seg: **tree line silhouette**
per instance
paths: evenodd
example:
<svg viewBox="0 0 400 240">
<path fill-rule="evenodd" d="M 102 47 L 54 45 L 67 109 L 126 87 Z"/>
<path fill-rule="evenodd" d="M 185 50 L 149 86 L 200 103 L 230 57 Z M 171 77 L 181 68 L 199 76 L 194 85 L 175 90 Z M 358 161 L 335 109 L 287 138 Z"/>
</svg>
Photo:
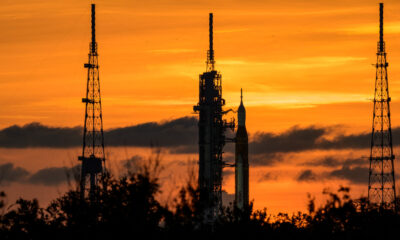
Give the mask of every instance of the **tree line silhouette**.
<svg viewBox="0 0 400 240">
<path fill-rule="evenodd" d="M 190 180 L 181 189 L 172 204 L 162 204 L 156 197 L 161 191 L 159 175 L 160 169 L 159 160 L 151 163 L 142 165 L 136 171 L 128 171 L 127 175 L 120 177 L 113 176 L 109 173 L 105 174 L 101 180 L 97 191 L 92 195 L 81 199 L 80 189 L 74 189 L 67 192 L 62 196 L 54 200 L 45 208 L 40 207 L 37 199 L 30 200 L 20 199 L 9 207 L 5 208 L 4 200 L 6 196 L 5 192 L 0 192 L 0 239 L 120 239 L 124 238 L 155 239 L 203 239 L 207 238 L 234 239 L 240 238 L 245 239 L 259 238 L 278 239 L 384 239 L 399 233 L 400 225 L 400 214 L 392 211 L 381 209 L 368 203 L 366 198 L 354 200 L 349 197 L 349 188 L 342 187 L 336 192 L 323 192 L 329 196 L 327 202 L 321 206 L 317 207 L 314 198 L 309 197 L 307 213 L 298 212 L 292 215 L 281 213 L 275 216 L 268 214 L 267 210 L 253 210 L 253 202 L 244 210 L 239 210 L 233 205 L 222 208 L 220 214 L 215 222 L 211 223 L 204 220 L 205 209 L 199 198 L 200 193 L 195 182 Z"/>
</svg>

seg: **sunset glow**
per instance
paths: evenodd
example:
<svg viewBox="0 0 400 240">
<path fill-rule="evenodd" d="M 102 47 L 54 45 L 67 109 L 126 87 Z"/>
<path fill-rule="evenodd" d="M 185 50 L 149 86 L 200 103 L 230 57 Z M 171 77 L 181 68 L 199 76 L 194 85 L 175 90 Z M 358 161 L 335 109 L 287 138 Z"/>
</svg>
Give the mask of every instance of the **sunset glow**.
<svg viewBox="0 0 400 240">
<path fill-rule="evenodd" d="M 347 170 L 368 168 L 369 141 L 365 141 L 365 147 L 353 146 L 343 147 L 337 142 L 317 145 L 330 137 L 369 134 L 371 130 L 376 56 L 379 26 L 378 2 L 370 0 L 308 1 L 266 1 L 260 0 L 238 1 L 229 0 L 205 1 L 154 0 L 140 1 L 116 0 L 112 1 L 96 0 L 96 20 L 104 127 L 105 131 L 151 122 L 163 123 L 187 116 L 194 118 L 193 107 L 198 101 L 198 77 L 205 70 L 208 42 L 208 12 L 214 12 L 214 43 L 216 68 L 222 75 L 223 96 L 226 101 L 226 109 L 236 109 L 240 102 L 240 89 L 243 88 L 243 101 L 246 108 L 246 123 L 251 141 L 264 132 L 269 139 L 288 136 L 295 131 L 326 131 L 315 137 L 315 147 L 302 146 L 295 149 L 271 149 L 276 152 L 250 155 L 250 199 L 255 201 L 256 209 L 267 208 L 271 213 L 305 211 L 308 192 L 323 201 L 322 191 L 325 187 L 334 190 L 340 185 L 350 186 L 355 197 L 368 195 L 368 179 L 364 182 L 345 176 Z M 90 1 L 73 0 L 67 1 L 4 0 L 0 7 L 0 27 L 3 36 L 0 41 L 0 129 L 37 122 L 45 126 L 70 128 L 84 125 L 84 107 L 80 99 L 85 96 L 87 71 L 83 66 L 88 57 L 90 34 Z M 10 163 L 33 174 L 41 169 L 53 167 L 74 167 L 82 147 L 0 147 L 0 165 Z M 400 1 L 388 0 L 385 4 L 385 39 L 389 65 L 388 69 L 393 129 L 400 127 Z M 168 193 L 175 192 L 187 175 L 189 166 L 196 166 L 198 155 L 194 152 L 178 152 L 170 146 L 163 146 L 163 198 L 169 201 Z M 37 197 L 44 204 L 63 193 L 69 186 L 65 183 L 50 185 L 27 182 L 8 182 L 0 180 L 0 190 L 4 189 L 9 196 L 8 203 L 20 196 Z M 120 173 L 124 162 L 136 155 L 145 158 L 151 154 L 148 146 L 105 146 L 114 173 Z M 226 174 L 223 188 L 229 195 L 234 193 L 234 174 Z M 291 142 L 303 141 L 308 135 L 293 135 Z M 341 164 L 319 164 L 329 157 Z M 308 170 L 315 174 L 306 179 L 300 177 Z M 394 141 L 396 155 L 400 155 L 398 143 Z M 396 159 L 395 170 L 400 174 L 400 164 Z M 354 159 L 365 160 L 361 162 L 345 164 Z M 228 113 L 227 118 L 235 117 L 235 113 Z"/>
</svg>

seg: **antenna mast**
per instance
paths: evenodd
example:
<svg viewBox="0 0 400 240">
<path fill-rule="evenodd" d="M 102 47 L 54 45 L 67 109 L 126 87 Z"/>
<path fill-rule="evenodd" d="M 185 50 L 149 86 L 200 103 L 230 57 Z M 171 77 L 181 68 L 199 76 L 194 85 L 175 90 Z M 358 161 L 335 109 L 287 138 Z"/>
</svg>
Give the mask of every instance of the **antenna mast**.
<svg viewBox="0 0 400 240">
<path fill-rule="evenodd" d="M 209 49 L 207 53 L 207 72 L 214 71 L 214 67 L 215 63 L 214 58 L 213 39 L 213 13 L 210 13 L 209 16 Z"/>
</svg>

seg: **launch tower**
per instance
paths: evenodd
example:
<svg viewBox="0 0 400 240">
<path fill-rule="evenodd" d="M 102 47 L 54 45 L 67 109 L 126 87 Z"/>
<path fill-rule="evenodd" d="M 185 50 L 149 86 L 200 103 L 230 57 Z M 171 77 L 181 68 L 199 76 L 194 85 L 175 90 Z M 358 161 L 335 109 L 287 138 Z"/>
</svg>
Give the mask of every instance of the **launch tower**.
<svg viewBox="0 0 400 240">
<path fill-rule="evenodd" d="M 222 97 L 222 85 L 221 74 L 215 70 L 215 65 L 213 45 L 213 14 L 209 13 L 209 49 L 207 55 L 206 68 L 206 72 L 200 75 L 199 80 L 199 101 L 197 105 L 193 107 L 194 111 L 199 113 L 199 121 L 198 125 L 199 133 L 199 177 L 198 181 L 200 190 L 200 199 L 205 206 L 208 213 L 211 217 L 215 216 L 222 205 L 222 170 L 224 163 L 222 158 L 223 148 L 226 142 L 225 131 L 228 128 L 234 128 L 234 122 L 228 123 L 221 118 L 225 113 L 222 108 L 225 104 L 225 100 Z"/>
</svg>

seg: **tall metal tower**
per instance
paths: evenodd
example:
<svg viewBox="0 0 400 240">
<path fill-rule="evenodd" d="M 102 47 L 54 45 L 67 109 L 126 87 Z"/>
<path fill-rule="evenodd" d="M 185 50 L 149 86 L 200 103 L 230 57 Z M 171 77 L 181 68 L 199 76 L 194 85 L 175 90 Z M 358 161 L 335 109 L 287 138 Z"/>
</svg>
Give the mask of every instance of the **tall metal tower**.
<svg viewBox="0 0 400 240">
<path fill-rule="evenodd" d="M 209 13 L 209 49 L 207 53 L 206 71 L 199 76 L 199 101 L 197 105 L 193 107 L 195 112 L 199 113 L 199 121 L 198 125 L 199 131 L 199 176 L 200 200 L 205 204 L 208 214 L 215 217 L 222 205 L 222 170 L 224 163 L 222 158 L 223 148 L 226 142 L 225 131 L 228 128 L 234 128 L 234 122 L 229 123 L 221 118 L 225 113 L 222 108 L 225 104 L 225 100 L 222 97 L 222 85 L 221 74 L 215 70 L 215 65 L 213 45 L 213 14 Z"/>
<path fill-rule="evenodd" d="M 85 105 L 85 116 L 83 138 L 82 156 L 77 157 L 82 162 L 81 175 L 81 192 L 83 197 L 88 189 L 91 195 L 96 188 L 99 176 L 103 173 L 105 164 L 104 140 L 101 101 L 99 71 L 97 45 L 95 35 L 95 4 L 91 4 L 91 42 L 89 48 L 89 58 L 88 63 L 84 63 L 84 67 L 88 69 L 86 98 L 82 98 L 82 101 Z M 88 181 L 90 182 L 89 189 L 86 187 Z"/>
<path fill-rule="evenodd" d="M 387 70 L 388 64 L 386 59 L 385 44 L 383 37 L 383 3 L 380 3 L 380 32 L 377 50 L 377 55 L 376 74 L 374 100 L 373 118 L 371 142 L 369 177 L 368 198 L 371 203 L 377 204 L 382 208 L 396 210 L 396 203 L 395 199 L 396 195 L 395 186 L 394 161 L 395 157 L 393 153 L 390 111 L 390 103 L 391 99 L 389 94 Z"/>
</svg>

